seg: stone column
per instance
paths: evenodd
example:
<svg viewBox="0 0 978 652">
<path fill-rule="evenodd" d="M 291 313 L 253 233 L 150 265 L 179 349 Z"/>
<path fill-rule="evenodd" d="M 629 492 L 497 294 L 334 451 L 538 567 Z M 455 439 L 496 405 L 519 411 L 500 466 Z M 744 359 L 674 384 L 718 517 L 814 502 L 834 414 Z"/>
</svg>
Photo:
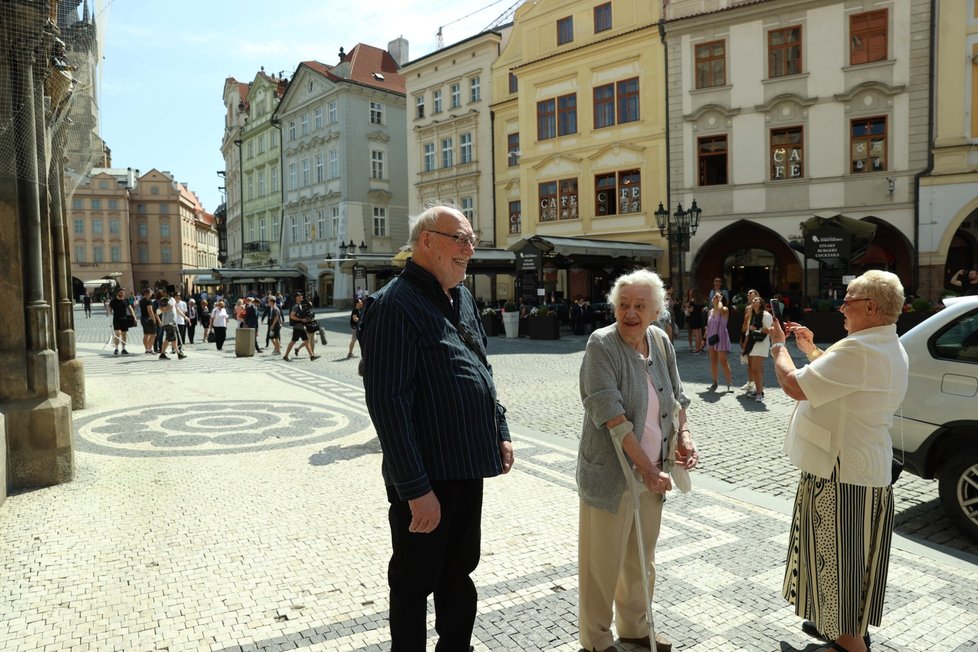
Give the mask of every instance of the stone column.
<svg viewBox="0 0 978 652">
<path fill-rule="evenodd" d="M 45 127 L 43 80 L 47 65 L 45 29 L 49 7 L 40 2 L 0 5 L 0 88 L 9 89 L 9 104 L 0 104 L 0 119 L 11 119 L 14 156 L 13 174 L 0 176 L 0 252 L 0 304 L 23 307 L 22 317 L 5 324 L 0 346 L 0 412 L 3 416 L 7 455 L 7 485 L 16 488 L 46 486 L 71 480 L 73 472 L 71 397 L 61 392 L 53 315 L 48 298 L 52 293 L 51 279 L 54 271 L 50 245 L 50 204 L 42 194 L 49 178 L 40 165 L 50 148 L 50 134 Z"/>
</svg>

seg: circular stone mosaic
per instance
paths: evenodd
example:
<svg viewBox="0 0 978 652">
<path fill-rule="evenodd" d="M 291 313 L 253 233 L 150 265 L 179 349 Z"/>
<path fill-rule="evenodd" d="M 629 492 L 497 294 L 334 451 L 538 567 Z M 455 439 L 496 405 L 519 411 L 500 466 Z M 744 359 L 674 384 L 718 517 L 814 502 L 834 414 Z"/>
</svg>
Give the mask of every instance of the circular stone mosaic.
<svg viewBox="0 0 978 652">
<path fill-rule="evenodd" d="M 298 402 L 268 402 L 257 405 L 253 402 L 221 401 L 142 407 L 111 411 L 75 421 L 76 444 L 79 450 L 109 455 L 138 456 L 218 455 L 276 449 L 321 442 L 342 437 L 363 429 L 368 423 L 367 416 L 338 408 Z"/>
</svg>

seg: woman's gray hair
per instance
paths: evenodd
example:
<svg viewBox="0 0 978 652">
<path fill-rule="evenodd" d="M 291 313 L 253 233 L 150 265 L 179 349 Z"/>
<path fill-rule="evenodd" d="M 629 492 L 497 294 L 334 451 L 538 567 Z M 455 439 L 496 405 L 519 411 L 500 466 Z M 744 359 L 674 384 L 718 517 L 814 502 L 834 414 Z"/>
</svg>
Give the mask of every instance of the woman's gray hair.
<svg viewBox="0 0 978 652">
<path fill-rule="evenodd" d="M 422 232 L 432 230 L 440 215 L 447 210 L 460 210 L 451 202 L 440 202 L 429 206 L 417 216 L 409 216 L 409 234 L 408 245 L 412 248 L 416 246 Z"/>
<path fill-rule="evenodd" d="M 898 275 L 880 270 L 869 270 L 853 280 L 847 286 L 848 292 L 861 298 L 867 298 L 873 300 L 877 305 L 882 316 L 889 325 L 895 323 L 902 311 L 905 299 L 904 289 Z"/>
<path fill-rule="evenodd" d="M 639 269 L 617 278 L 607 297 L 607 301 L 613 310 L 616 305 L 621 289 L 627 286 L 644 286 L 649 288 L 651 292 L 653 314 L 658 315 L 661 311 L 665 301 L 665 292 L 664 285 L 658 274 L 647 269 Z"/>
</svg>

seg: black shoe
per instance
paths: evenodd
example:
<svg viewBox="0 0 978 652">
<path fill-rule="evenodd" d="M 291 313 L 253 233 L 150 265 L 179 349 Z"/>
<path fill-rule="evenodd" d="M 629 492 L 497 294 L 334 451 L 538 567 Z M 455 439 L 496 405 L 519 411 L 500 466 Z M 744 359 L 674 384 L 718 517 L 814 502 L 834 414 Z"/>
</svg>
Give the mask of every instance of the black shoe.
<svg viewBox="0 0 978 652">
<path fill-rule="evenodd" d="M 164 353 L 160 353 L 159 358 L 160 359 L 165 360 L 169 360 L 170 358 Z"/>
<path fill-rule="evenodd" d="M 831 641 L 820 632 L 812 621 L 804 620 L 801 626 L 802 631 L 810 637 L 831 643 Z M 871 637 L 868 632 L 862 637 L 867 648 L 869 648 L 871 643 Z"/>
<path fill-rule="evenodd" d="M 122 355 L 129 355 L 129 353 L 124 347 L 121 352 Z"/>
<path fill-rule="evenodd" d="M 114 355 L 119 355 L 119 350 L 117 349 L 114 350 Z"/>
<path fill-rule="evenodd" d="M 183 359 L 187 357 L 185 353 L 179 352 L 178 355 L 178 359 Z"/>
<path fill-rule="evenodd" d="M 283 356 L 283 361 L 291 362 L 291 359 L 287 356 Z"/>
<path fill-rule="evenodd" d="M 322 356 L 316 355 L 312 355 L 311 357 L 310 355 L 310 360 L 313 361 L 318 359 Z"/>
</svg>

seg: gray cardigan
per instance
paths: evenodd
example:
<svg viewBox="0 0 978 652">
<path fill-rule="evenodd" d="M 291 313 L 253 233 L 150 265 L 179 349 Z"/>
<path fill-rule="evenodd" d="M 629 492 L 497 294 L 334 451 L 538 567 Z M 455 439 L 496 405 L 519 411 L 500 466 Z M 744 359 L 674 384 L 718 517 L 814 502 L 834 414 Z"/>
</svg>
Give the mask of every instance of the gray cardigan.
<svg viewBox="0 0 978 652">
<path fill-rule="evenodd" d="M 691 400 L 684 394 L 676 363 L 675 351 L 667 335 L 656 326 L 650 326 L 648 331 L 656 330 L 665 346 L 666 360 L 662 357 L 655 334 L 651 338 L 651 365 L 647 365 L 640 354 L 618 336 L 616 323 L 593 332 L 588 341 L 580 372 L 580 391 L 585 413 L 578 458 L 577 481 L 580 498 L 586 504 L 615 514 L 625 488 L 625 480 L 606 421 L 622 414 L 634 424 L 635 436 L 640 442 L 648 408 L 648 394 L 646 374 L 650 374 L 658 395 L 660 406 L 659 420 L 665 450 L 672 427 L 672 412 L 676 401 L 684 409 Z"/>
</svg>

